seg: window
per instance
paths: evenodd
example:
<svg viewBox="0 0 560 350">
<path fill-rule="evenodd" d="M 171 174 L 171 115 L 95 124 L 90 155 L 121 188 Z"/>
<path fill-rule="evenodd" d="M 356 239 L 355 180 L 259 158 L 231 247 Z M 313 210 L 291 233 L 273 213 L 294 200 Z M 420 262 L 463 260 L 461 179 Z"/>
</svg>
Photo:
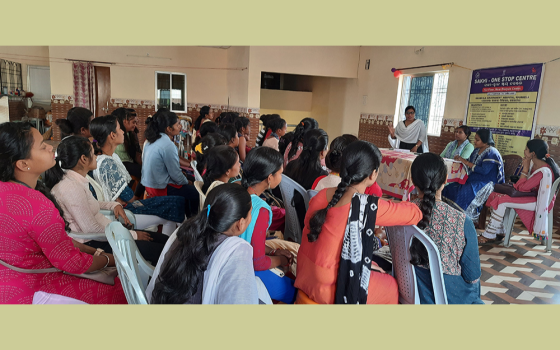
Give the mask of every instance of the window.
<svg viewBox="0 0 560 350">
<path fill-rule="evenodd" d="M 157 109 L 163 108 L 167 108 L 175 112 L 186 112 L 186 75 L 181 73 L 156 72 L 156 103 Z"/>
<path fill-rule="evenodd" d="M 34 94 L 33 98 L 34 102 L 45 104 L 50 104 L 51 98 L 50 72 L 50 68 L 47 66 L 28 66 L 28 73 L 27 82 L 28 90 Z"/>
<path fill-rule="evenodd" d="M 22 78 L 22 67 L 20 63 L 13 62 L 1 59 L 0 60 L 0 93 L 4 93 L 6 89 L 8 94 L 10 91 L 14 91 L 23 89 Z"/>
<path fill-rule="evenodd" d="M 416 118 L 422 120 L 426 127 L 428 135 L 433 136 L 440 136 L 446 98 L 449 72 L 445 71 L 424 75 L 401 75 L 395 115 L 398 116 L 394 122 L 395 126 L 400 121 L 404 119 L 404 111 L 407 106 L 411 105 L 415 107 L 416 113 Z"/>
</svg>

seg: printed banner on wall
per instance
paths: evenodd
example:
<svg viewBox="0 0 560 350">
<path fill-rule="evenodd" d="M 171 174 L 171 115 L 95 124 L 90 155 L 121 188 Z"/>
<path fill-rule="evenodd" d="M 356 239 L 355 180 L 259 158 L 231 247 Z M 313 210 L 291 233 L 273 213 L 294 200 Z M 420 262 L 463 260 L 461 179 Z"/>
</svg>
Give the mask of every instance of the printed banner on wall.
<svg viewBox="0 0 560 350">
<path fill-rule="evenodd" d="M 536 121 L 536 113 L 540 92 L 544 63 L 474 70 L 472 73 L 469 99 L 467 107 L 466 122 L 473 132 L 471 139 L 479 128 L 488 128 L 492 131 L 497 148 L 502 155 L 515 154 L 522 156 L 528 140 L 532 139 Z"/>
</svg>

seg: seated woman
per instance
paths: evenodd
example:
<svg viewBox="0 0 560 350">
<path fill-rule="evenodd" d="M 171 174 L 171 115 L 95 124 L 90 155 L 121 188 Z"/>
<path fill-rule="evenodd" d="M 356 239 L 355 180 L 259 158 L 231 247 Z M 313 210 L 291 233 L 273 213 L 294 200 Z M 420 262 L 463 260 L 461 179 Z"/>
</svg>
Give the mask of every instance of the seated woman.
<svg viewBox="0 0 560 350">
<path fill-rule="evenodd" d="M 203 138 L 210 133 L 217 133 L 219 127 L 216 123 L 212 122 L 208 122 L 201 125 L 199 132 L 200 135 L 196 137 L 192 147 L 192 156 L 195 160 L 196 159 L 196 155 L 194 151 L 194 150 L 198 144 L 200 144 L 202 138 Z"/>
<path fill-rule="evenodd" d="M 195 147 L 196 161 L 196 169 L 201 176 L 204 174 L 206 167 L 207 155 L 213 147 L 223 145 L 227 145 L 227 141 L 221 134 L 217 133 L 210 133 L 201 139 L 201 142 Z"/>
<path fill-rule="evenodd" d="M 388 127 L 390 133 L 388 138 L 389 142 L 393 148 L 404 149 L 417 153 L 425 153 L 429 152 L 426 128 L 423 121 L 419 119 L 415 119 L 415 108 L 412 106 L 407 106 L 405 110 L 405 115 L 406 119 L 403 121 L 398 123 L 396 128 L 389 126 Z"/>
<path fill-rule="evenodd" d="M 412 180 L 418 192 L 418 198 L 412 201 L 422 210 L 423 218 L 416 226 L 421 229 L 431 238 L 436 245 L 440 254 L 447 299 L 449 304 L 484 304 L 480 298 L 480 285 L 481 269 L 478 248 L 476 241 L 477 234 L 472 221 L 463 213 L 442 202 L 441 194 L 447 180 L 447 166 L 440 156 L 430 153 L 425 153 L 416 158 L 411 167 L 411 174 Z M 420 303 L 425 304 L 435 304 L 427 250 L 417 239 L 413 239 L 410 250 L 412 258 L 411 262 L 415 267 Z"/>
<path fill-rule="evenodd" d="M 55 122 L 61 130 L 61 134 L 62 138 L 73 135 L 82 136 L 88 138 L 92 137 L 89 131 L 89 126 L 93 118 L 93 113 L 89 110 L 85 108 L 79 107 L 74 107 L 67 111 L 67 119 L 57 119 Z"/>
<path fill-rule="evenodd" d="M 72 231 L 78 233 L 104 233 L 106 226 L 112 222 L 101 213 L 100 209 L 113 210 L 116 218 L 122 217 L 127 225 L 131 224 L 126 216 L 121 205 L 115 201 L 98 202 L 93 196 L 89 189 L 89 183 L 85 176 L 88 172 L 97 168 L 96 157 L 91 144 L 88 139 L 72 136 L 61 142 L 58 147 L 57 164 L 46 172 L 46 185 L 52 188 L 52 193 L 60 205 L 65 219 L 69 222 L 69 226 Z M 143 257 L 154 263 L 157 261 L 167 239 L 166 235 L 158 233 L 149 233 L 141 231 L 131 231 L 131 235 L 137 241 L 137 245 Z M 112 248 L 107 241 L 97 241 L 82 239 L 77 239 L 82 243 L 95 248 L 99 248 L 110 253 Z"/>
<path fill-rule="evenodd" d="M 238 151 L 240 159 L 243 162 L 245 159 L 247 154 L 250 149 L 247 144 L 248 138 L 245 137 L 250 135 L 250 120 L 245 117 L 237 117 L 234 122 L 238 135 L 239 140 Z"/>
<path fill-rule="evenodd" d="M 222 135 L 226 140 L 227 141 L 227 145 L 233 148 L 235 148 L 239 146 L 239 137 L 236 129 L 234 125 L 232 124 L 221 124 L 218 129 L 218 133 Z"/>
<path fill-rule="evenodd" d="M 184 223 L 172 237 L 155 269 L 154 274 L 146 290 L 148 301 L 152 304 L 259 304 L 259 298 L 251 258 L 253 253 L 250 244 L 238 237 L 246 228 L 251 220 L 251 198 L 241 186 L 234 184 L 224 184 L 218 189 L 210 190 L 204 204 L 204 210 Z"/>
<path fill-rule="evenodd" d="M 317 178 L 312 187 L 313 190 L 319 191 L 325 188 L 337 187 L 341 180 L 340 175 L 340 167 L 342 159 L 342 153 L 347 146 L 358 139 L 355 135 L 345 134 L 336 138 L 332 141 L 325 159 L 327 168 L 331 171 L 328 176 L 321 176 Z M 366 189 L 365 193 L 369 195 L 374 195 L 378 197 L 382 197 L 382 191 L 378 184 L 376 183 Z"/>
<path fill-rule="evenodd" d="M 298 262 L 295 286 L 317 304 L 396 304 L 398 300 L 398 288 L 395 279 L 372 262 L 373 252 L 380 248 L 384 240 L 382 234 L 369 235 L 368 232 L 374 231 L 375 226 L 415 225 L 422 217 L 421 211 L 415 204 L 408 202 L 394 203 L 374 196 L 364 195 L 365 189 L 375 183 L 381 161 L 381 154 L 377 147 L 367 141 L 356 141 L 347 146 L 342 155 L 341 174 L 342 179 L 337 188 L 324 189 L 311 199 L 305 221 L 301 246 L 298 253 Z M 361 242 L 361 249 L 350 249 L 350 245 L 343 245 L 344 241 Z M 368 271 L 367 275 L 361 275 L 361 271 Z M 361 222 L 359 218 L 368 218 Z"/>
<path fill-rule="evenodd" d="M 4 264 L 0 265 L 0 287 L 3 291 L 0 304 L 31 304 L 35 293 L 40 291 L 77 299 L 89 304 L 127 304 L 121 284 L 117 277 L 113 286 L 67 274 L 65 273 L 79 274 L 96 271 L 108 266 L 116 266 L 113 256 L 72 240 L 67 234 L 69 228 L 62 216 L 62 210 L 47 188 L 39 180 L 40 175 L 56 164 L 52 146 L 45 144 L 39 131 L 27 123 L 6 122 L 0 125 L 0 196 L 0 259 Z M 28 270 L 58 268 L 61 272 L 35 273 L 26 273 L 19 271 L 12 271 L 13 267 Z"/>
<path fill-rule="evenodd" d="M 272 249 L 265 245 L 267 232 L 273 220 L 273 213 L 271 208 L 260 196 L 266 189 L 277 187 L 282 179 L 283 161 L 280 153 L 269 147 L 259 147 L 249 153 L 244 164 L 242 184 L 251 196 L 252 202 L 252 218 L 246 229 L 240 237 L 250 243 L 253 248 L 253 264 L 256 276 L 260 278 L 269 292 L 271 299 L 290 304 L 295 301 L 296 291 L 293 285 L 293 280 L 286 276 L 281 277 L 270 269 L 277 267 L 286 271 L 292 263 L 294 258 L 291 252 L 286 249 Z"/>
<path fill-rule="evenodd" d="M 199 112 L 199 117 L 195 120 L 194 124 L 195 136 L 200 136 L 199 130 L 200 132 L 201 125 L 207 122 L 211 122 L 213 118 L 213 115 L 211 111 L 209 106 L 202 106 Z"/>
<path fill-rule="evenodd" d="M 208 154 L 206 171 L 203 177 L 204 182 L 197 181 L 194 185 L 199 192 L 200 198 L 200 202 L 204 203 L 207 193 L 217 186 L 228 183 L 230 178 L 238 176 L 240 169 L 239 156 L 233 148 L 225 145 L 220 145 L 211 149 Z M 200 209 L 202 211 L 202 205 Z"/>
<path fill-rule="evenodd" d="M 261 115 L 260 119 L 259 119 L 263 126 L 256 138 L 255 147 L 260 147 L 264 141 L 269 136 L 271 132 L 268 128 L 268 122 L 272 120 L 281 117 L 277 114 L 272 114 L 268 115 Z"/>
<path fill-rule="evenodd" d="M 115 153 L 118 155 L 126 169 L 131 176 L 141 179 L 142 161 L 142 155 L 137 134 L 139 132 L 137 127 L 138 119 L 137 115 L 134 109 L 121 107 L 116 109 L 112 113 L 113 116 L 117 117 L 120 127 L 124 132 L 124 143 L 117 146 Z M 140 183 L 138 183 L 135 190 L 134 195 L 135 199 L 141 199 L 144 197 L 145 187 Z"/>
<path fill-rule="evenodd" d="M 448 200 L 452 202 L 459 208 L 466 211 L 466 215 L 475 222 L 478 218 L 480 208 L 493 190 L 494 184 L 499 184 L 504 183 L 503 161 L 499 152 L 494 146 L 494 142 L 491 130 L 482 128 L 478 130 L 475 135 L 475 148 L 468 161 L 460 156 L 455 156 L 455 160 L 459 160 L 468 168 L 469 174 L 468 178 L 465 184 L 461 185 L 457 183 L 448 184 L 443 191 L 442 195 Z"/>
<path fill-rule="evenodd" d="M 298 158 L 303 150 L 303 142 L 305 133 L 310 130 L 314 129 L 318 129 L 318 123 L 315 119 L 311 118 L 303 118 L 294 130 L 294 136 L 291 143 L 287 145 L 285 152 L 283 153 L 284 157 L 284 167 L 286 167 L 289 162 Z"/>
<path fill-rule="evenodd" d="M 306 190 L 310 190 L 317 178 L 328 175 L 328 172 L 322 168 L 321 161 L 325 158 L 328 151 L 328 135 L 323 129 L 312 129 L 305 133 L 304 138 L 304 145 L 303 150 L 298 158 L 290 162 L 286 168 L 284 174 L 299 184 Z M 304 201 L 299 192 L 294 191 L 294 206 L 298 214 L 298 218 L 300 223 L 300 227 L 304 228 L 304 221 L 306 210 Z"/>
<path fill-rule="evenodd" d="M 95 181 L 102 187 L 104 199 L 118 202 L 137 216 L 137 227 L 142 228 L 160 224 L 164 225 L 165 234 L 170 235 L 176 228 L 176 223 L 184 222 L 184 201 L 182 197 L 174 196 L 155 197 L 141 200 L 134 200 L 132 191 L 128 185 L 130 177 L 119 157 L 114 152 L 117 146 L 123 142 L 124 134 L 114 116 L 97 117 L 92 122 L 90 128 L 92 134 L 96 140 L 94 148 L 97 155 L 97 166 L 93 173 Z"/>
<path fill-rule="evenodd" d="M 455 128 L 455 141 L 448 143 L 446 147 L 442 153 L 441 152 L 441 157 L 450 159 L 454 159 L 455 156 L 460 156 L 461 158 L 468 159 L 474 150 L 474 146 L 470 142 L 468 139 L 471 133 L 470 127 L 463 125 Z"/>
<path fill-rule="evenodd" d="M 178 154 L 178 150 L 173 141 L 173 138 L 180 133 L 181 125 L 176 114 L 162 107 L 151 117 L 146 120 L 147 128 L 145 134 L 147 141 L 144 147 L 143 155 L 142 174 L 142 178 L 141 183 L 146 187 L 146 191 L 150 197 L 171 196 L 179 196 L 184 198 L 184 207 L 187 218 L 193 215 L 198 211 L 199 203 L 199 196 L 194 186 L 188 184 L 188 180 L 183 174 L 180 167 L 180 160 Z"/>
<path fill-rule="evenodd" d="M 534 197 L 513 197 L 493 192 L 485 204 L 493 208 L 489 224 L 478 240 L 480 244 L 493 243 L 503 240 L 505 235 L 504 231 L 503 218 L 506 208 L 514 208 L 529 232 L 542 242 L 549 238 L 547 233 L 548 227 L 548 212 L 554 207 L 555 197 L 549 205 L 549 191 L 553 183 L 560 175 L 558 166 L 548 153 L 548 145 L 543 139 L 534 139 L 527 142 L 522 163 L 522 170 L 519 179 L 513 186 L 517 191 L 526 192 L 533 192 L 538 195 Z"/>
<path fill-rule="evenodd" d="M 284 136 L 287 131 L 287 124 L 285 120 L 281 118 L 274 118 L 267 123 L 267 129 L 268 127 L 267 136 L 263 142 L 261 146 L 269 147 L 279 151 L 279 142 L 280 138 Z M 268 131 L 270 131 L 270 135 L 268 135 Z"/>
</svg>

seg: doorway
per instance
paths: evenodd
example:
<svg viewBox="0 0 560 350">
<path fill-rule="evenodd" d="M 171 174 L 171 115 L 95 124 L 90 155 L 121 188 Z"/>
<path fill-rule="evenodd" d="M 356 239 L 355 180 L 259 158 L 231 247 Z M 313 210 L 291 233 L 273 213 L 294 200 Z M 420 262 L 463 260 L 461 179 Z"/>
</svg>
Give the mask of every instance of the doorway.
<svg viewBox="0 0 560 350">
<path fill-rule="evenodd" d="M 95 117 L 102 116 L 109 114 L 109 105 L 111 97 L 110 67 L 99 66 L 95 66 L 95 78 L 96 88 Z"/>
</svg>

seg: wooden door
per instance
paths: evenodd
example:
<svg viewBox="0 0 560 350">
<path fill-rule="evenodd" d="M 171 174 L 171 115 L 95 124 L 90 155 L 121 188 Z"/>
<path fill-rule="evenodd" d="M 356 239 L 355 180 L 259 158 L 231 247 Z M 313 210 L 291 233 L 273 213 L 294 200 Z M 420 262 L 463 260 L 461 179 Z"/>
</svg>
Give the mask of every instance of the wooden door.
<svg viewBox="0 0 560 350">
<path fill-rule="evenodd" d="M 102 116 L 109 114 L 109 105 L 111 97 L 110 71 L 110 67 L 95 66 L 96 94 L 96 104 L 95 117 Z"/>
</svg>

